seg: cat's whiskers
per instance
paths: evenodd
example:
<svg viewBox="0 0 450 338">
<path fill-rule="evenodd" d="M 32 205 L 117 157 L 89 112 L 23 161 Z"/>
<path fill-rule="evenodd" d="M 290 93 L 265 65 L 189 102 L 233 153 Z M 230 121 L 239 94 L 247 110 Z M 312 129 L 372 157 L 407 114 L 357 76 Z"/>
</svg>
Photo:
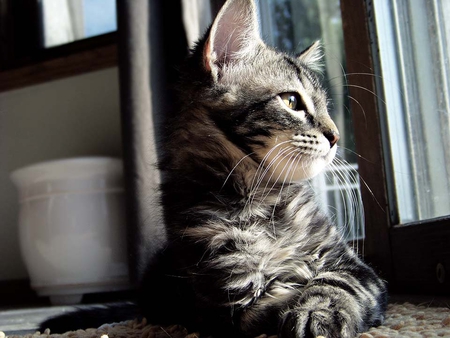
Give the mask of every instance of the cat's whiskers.
<svg viewBox="0 0 450 338">
<path fill-rule="evenodd" d="M 349 148 L 341 146 L 338 146 L 338 148 L 349 152 L 362 159 L 368 162 L 373 164 L 375 162 L 371 161 L 358 153 Z"/>
<path fill-rule="evenodd" d="M 265 164 L 272 153 L 275 149 L 284 144 L 289 143 L 289 141 L 285 141 L 275 145 L 264 157 L 260 163 L 257 170 L 254 175 L 249 191 L 248 198 L 244 207 L 244 208 L 248 208 L 252 206 L 258 192 L 260 186 L 273 164 L 277 162 L 278 158 L 284 155 L 284 153 L 290 150 L 287 148 L 280 149 L 278 154 L 271 160 L 266 167 Z M 256 179 L 256 184 L 254 183 Z"/>
<path fill-rule="evenodd" d="M 242 157 L 237 163 L 230 171 L 223 184 L 221 188 L 222 190 L 231 176 L 232 174 L 236 169 L 245 159 L 254 154 L 254 152 L 252 152 Z"/>
<path fill-rule="evenodd" d="M 365 72 L 349 73 L 345 72 L 344 66 L 340 62 L 339 64 L 340 68 L 342 72 L 342 76 L 336 76 L 332 78 L 328 78 L 326 82 L 329 84 L 331 89 L 334 85 L 331 81 L 338 80 L 344 80 L 344 84 L 340 83 L 336 84 L 340 89 L 342 86 L 346 87 L 350 87 L 348 80 L 348 77 L 357 75 L 360 76 L 367 76 L 383 78 L 379 75 L 378 75 L 371 73 Z M 349 98 L 353 99 L 350 95 L 346 94 Z M 364 109 L 363 112 L 364 114 Z"/>
<path fill-rule="evenodd" d="M 295 159 L 291 162 L 291 165 L 289 169 L 290 175 L 289 180 L 287 193 L 285 194 L 289 195 L 290 189 L 293 181 L 294 175 L 299 164 L 303 159 L 303 154 L 300 152 L 299 152 Z M 287 203 L 287 200 L 286 199 L 285 204 Z"/>
<path fill-rule="evenodd" d="M 353 223 L 352 220 L 352 207 L 353 209 L 352 197 L 350 197 L 350 205 L 347 205 L 347 198 L 348 194 L 351 194 L 347 179 L 343 174 L 340 169 L 336 164 L 332 162 L 329 166 L 333 169 L 327 174 L 332 176 L 336 180 L 341 187 L 339 191 L 343 205 L 342 209 L 343 209 L 344 214 L 343 216 L 344 222 L 341 226 L 341 238 L 344 240 L 348 240 L 348 238 L 351 233 L 351 228 Z M 336 157 L 333 161 L 337 161 Z M 337 220 L 335 218 L 335 223 Z"/>
<path fill-rule="evenodd" d="M 354 213 L 353 211 L 356 206 L 355 204 L 356 202 L 353 189 L 351 187 L 347 177 L 343 174 L 339 167 L 335 163 L 331 163 L 330 167 L 334 169 L 330 173 L 337 181 L 338 179 L 339 185 L 344 188 L 339 189 L 343 205 L 344 217 L 344 224 L 342 224 L 341 238 L 347 240 L 352 232 L 352 228 L 355 223 Z M 347 196 L 349 196 L 349 204 L 347 204 Z M 354 245 L 354 238 L 352 238 L 352 245 Z M 333 161 L 339 161 L 336 157 Z"/>
<path fill-rule="evenodd" d="M 264 170 L 265 173 L 267 173 L 267 167 L 265 167 L 265 164 L 273 152 L 279 147 L 287 143 L 289 143 L 289 141 L 286 141 L 278 143 L 269 150 L 260 162 L 258 167 L 254 175 L 251 183 L 249 189 L 249 191 L 253 191 L 255 182 L 256 180 L 256 185 L 260 184 L 265 175 L 266 174 L 263 175 L 259 172 Z M 283 149 L 278 151 L 283 151 Z"/>
<path fill-rule="evenodd" d="M 285 163 L 283 168 L 280 172 L 277 178 L 274 182 L 268 193 L 262 198 L 261 203 L 265 200 L 266 197 L 270 195 L 271 192 L 279 180 L 284 171 L 288 168 L 286 173 L 284 174 L 284 178 L 279 190 L 272 209 L 271 220 L 273 227 L 273 232 L 275 235 L 275 222 L 274 220 L 276 208 L 278 204 L 282 197 L 282 193 L 289 173 L 292 168 L 293 164 L 297 158 L 301 155 L 296 148 L 292 147 L 287 147 L 291 149 L 291 152 L 286 155 L 285 158 L 290 157 Z M 267 189 L 267 183 L 263 192 Z M 294 160 L 291 158 L 294 157 Z"/>
<path fill-rule="evenodd" d="M 380 208 L 383 212 L 387 212 L 386 211 L 379 202 L 376 197 L 372 190 L 362 176 L 359 174 L 358 176 L 360 180 L 367 189 L 371 195 L 374 199 L 376 203 Z M 339 147 L 342 149 L 351 152 L 357 156 L 361 158 L 370 163 L 374 163 L 368 159 L 349 149 L 344 147 Z"/>
<path fill-rule="evenodd" d="M 349 76 L 366 76 L 383 79 L 383 77 L 379 75 L 367 72 L 361 72 L 347 73 L 341 63 L 339 63 L 342 72 L 342 76 L 336 76 L 332 78 L 328 78 L 326 82 L 329 84 L 331 89 L 334 85 L 331 81 L 338 80 L 344 80 L 344 84 L 340 83 L 336 84 L 339 88 L 344 87 L 353 87 L 365 90 L 371 93 L 378 99 L 385 103 L 383 100 L 372 91 L 364 87 L 352 84 L 349 84 L 348 79 Z M 367 125 L 366 116 L 365 110 L 359 101 L 347 93 L 343 94 L 355 102 L 360 107 Z M 347 109 L 350 113 L 350 109 Z"/>
<path fill-rule="evenodd" d="M 302 161 L 301 165 L 302 163 L 301 167 L 304 173 L 308 172 L 307 171 L 306 168 L 310 166 L 312 164 L 307 162 L 311 162 L 311 159 L 308 160 L 310 161 Z"/>
<path fill-rule="evenodd" d="M 374 194 L 361 175 L 355 170 L 349 170 L 345 176 L 337 167 L 349 167 L 349 163 L 341 157 L 336 156 L 331 165 L 334 169 L 331 174 L 338 178 L 343 189 L 350 194 L 351 208 L 344 208 L 344 212 L 346 213 L 350 212 L 351 215 L 346 217 L 345 227 L 357 226 L 359 227 L 363 226 L 364 218 L 364 210 L 360 193 L 351 187 L 353 182 L 358 182 L 364 185 L 382 210 L 384 210 L 376 198 Z M 373 162 L 354 151 L 345 147 L 340 146 L 338 148 L 349 152 L 370 163 L 374 163 Z M 352 248 L 358 253 L 359 250 L 357 237 L 352 239 Z M 354 233 L 357 234 L 362 230 L 358 228 L 354 228 Z M 364 238 L 362 238 L 362 253 L 364 253 Z M 355 222 L 358 216 L 362 222 Z M 342 197 L 344 202 L 345 200 L 344 195 Z"/>
<path fill-rule="evenodd" d="M 257 171 L 259 174 L 254 176 L 258 178 L 255 186 L 253 182 L 251 191 L 249 195 L 249 199 L 246 201 L 245 208 L 248 208 L 254 205 L 254 201 L 257 195 L 261 195 L 259 202 L 259 204 L 264 204 L 264 200 L 270 195 L 274 187 L 279 184 L 280 178 L 284 175 L 283 181 L 278 191 L 278 195 L 275 200 L 272 209 L 272 214 L 271 219 L 273 224 L 273 221 L 276 207 L 280 200 L 281 200 L 283 191 L 287 181 L 289 186 L 291 185 L 296 169 L 299 165 L 300 162 L 305 162 L 302 155 L 304 155 L 297 147 L 289 146 L 279 150 L 279 152 L 266 166 L 265 163 L 275 148 L 291 141 L 285 141 L 278 144 L 271 149 L 265 157 Z M 273 178 L 277 168 L 284 162 L 284 167 L 279 172 L 277 177 L 274 181 Z M 266 181 L 265 187 L 261 190 L 261 183 Z M 272 180 L 273 182 L 272 186 L 268 190 L 269 184 Z M 264 166 L 265 166 L 265 171 L 258 170 Z M 269 177 L 267 179 L 267 175 L 270 170 L 272 171 Z"/>
<path fill-rule="evenodd" d="M 351 84 L 345 84 L 343 85 L 344 87 L 357 88 L 368 92 L 372 94 L 373 94 L 373 96 L 379 100 L 385 105 L 386 105 L 386 102 L 378 95 L 373 91 L 369 89 L 362 86 Z"/>
<path fill-rule="evenodd" d="M 348 192 L 351 204 L 349 210 L 351 214 L 350 218 L 346 221 L 346 226 L 351 227 L 354 223 L 357 227 L 361 226 L 364 219 L 364 210 L 362 204 L 361 196 L 355 188 L 352 188 L 352 182 L 357 183 L 358 181 L 358 175 L 356 169 L 348 170 L 347 175 L 346 175 L 338 170 L 335 170 L 336 175 L 338 175 L 341 179 L 341 185 L 343 185 L 346 192 Z M 350 168 L 349 164 L 346 160 L 336 157 L 334 161 L 341 167 L 345 167 Z M 355 248 L 357 239 L 353 236 L 353 246 L 355 250 Z M 359 228 L 355 227 L 354 232 L 356 235 L 359 231 Z M 355 251 L 359 252 L 357 246 Z M 357 221 L 359 217 L 360 222 Z"/>
<path fill-rule="evenodd" d="M 354 189 L 353 190 L 353 205 L 355 206 L 353 216 L 354 221 L 355 219 L 356 226 L 354 230 L 355 235 L 353 238 L 353 248 L 358 255 L 360 248 L 358 244 L 359 240 L 362 240 L 362 243 L 364 243 L 364 228 L 363 230 L 364 224 L 364 209 L 363 207 L 360 192 Z M 351 172 L 352 180 L 356 181 L 357 178 L 355 173 Z M 363 237 L 361 238 L 357 237 L 360 233 Z"/>
<path fill-rule="evenodd" d="M 367 128 L 367 120 L 366 113 L 364 108 L 359 101 L 352 96 L 348 94 L 349 95 L 347 95 L 349 99 L 353 100 L 360 108 L 363 114 L 365 125 L 366 130 Z"/>
<path fill-rule="evenodd" d="M 352 209 L 354 206 L 353 202 L 354 194 L 354 189 L 351 188 L 351 184 L 347 176 L 340 170 L 339 165 L 346 166 L 336 157 L 333 162 L 338 162 L 337 164 L 332 162 L 330 166 L 335 169 L 332 172 L 334 176 L 338 181 L 340 186 L 344 188 L 339 190 L 342 198 L 343 203 L 344 215 L 345 222 L 344 223 L 344 227 L 351 226 L 353 220 L 353 216 Z M 347 205 L 347 201 L 346 194 L 349 194 L 350 200 L 350 205 Z"/>
<path fill-rule="evenodd" d="M 291 146 L 285 148 L 288 152 L 287 154 L 283 154 L 283 158 L 279 159 L 274 159 L 273 163 L 274 162 L 276 162 L 276 164 L 272 171 L 271 175 L 269 177 L 266 181 L 266 184 L 261 194 L 262 195 L 261 202 L 263 202 L 270 194 L 273 189 L 278 183 L 280 178 L 283 174 L 284 170 L 285 170 L 287 165 L 291 163 L 290 161 L 291 161 L 292 156 L 297 155 L 297 149 Z M 276 170 L 283 162 L 285 162 L 283 168 L 279 173 L 276 179 L 272 180 Z M 270 182 L 273 182 L 268 192 L 264 195 L 268 187 Z M 285 159 L 289 157 L 289 158 L 286 162 Z"/>
<path fill-rule="evenodd" d="M 274 156 L 266 166 L 266 163 L 272 153 L 275 149 L 277 147 L 289 143 L 289 141 L 285 141 L 280 143 L 273 147 L 261 163 L 261 167 L 265 169 L 261 172 L 259 172 L 257 183 L 255 187 L 259 188 L 259 187 L 263 181 L 270 181 L 271 178 L 273 174 L 273 171 L 269 178 L 266 177 L 268 173 L 274 165 L 275 164 L 279 164 L 278 160 L 285 155 L 285 153 L 290 151 L 289 147 L 285 147 L 281 149 L 278 149 L 278 153 Z"/>
<path fill-rule="evenodd" d="M 290 190 L 293 180 L 294 175 L 299 164 L 302 160 L 303 154 L 301 153 L 300 152 L 292 162 L 289 170 L 291 174 L 290 173 L 288 188 L 287 189 L 286 195 L 288 195 L 290 194 Z M 288 201 L 288 200 L 286 198 L 285 203 L 286 206 Z"/>
<path fill-rule="evenodd" d="M 256 197 L 259 196 L 258 204 L 257 206 L 261 205 L 263 204 L 262 199 L 262 197 L 267 187 L 267 183 L 270 181 L 267 181 L 266 186 L 262 192 L 260 188 L 261 184 L 264 180 L 264 178 L 274 163 L 277 163 L 277 159 L 285 155 L 283 154 L 289 151 L 289 149 L 283 149 L 275 158 L 270 161 L 266 169 L 258 181 L 257 185 L 253 188 L 252 189 L 248 199 L 246 203 L 245 207 L 249 208 L 254 209 L 255 205 L 254 204 Z"/>
<path fill-rule="evenodd" d="M 356 76 L 354 75 L 376 77 L 382 79 L 383 77 L 379 75 L 371 73 L 365 72 L 346 73 L 344 70 L 344 69 L 341 65 L 341 71 L 342 69 L 343 75 L 341 76 L 337 76 L 330 78 L 327 79 L 328 84 L 329 83 L 334 80 L 338 80 L 344 78 L 344 81 L 347 85 L 348 83 L 348 76 Z"/>
<path fill-rule="evenodd" d="M 328 205 L 327 208 L 328 212 L 328 216 L 332 219 L 333 223 L 337 225 L 338 229 L 339 227 L 337 213 L 338 209 L 335 207 Z M 335 168 L 332 161 L 328 166 L 332 168 L 333 169 L 329 171 L 325 171 L 324 174 L 325 175 L 327 180 L 331 181 L 336 177 Z M 345 238 L 345 234 L 342 230 L 342 228 L 340 232 L 339 230 L 340 238 L 340 239 L 344 239 Z M 331 209 L 334 209 L 335 212 L 332 212 Z M 342 192 L 342 187 L 340 190 L 341 194 Z M 335 160 L 334 158 L 333 161 Z"/>
<path fill-rule="evenodd" d="M 288 163 L 287 162 L 284 169 L 283 167 L 283 171 L 288 165 L 288 169 L 285 175 L 281 186 L 279 190 L 278 195 L 273 207 L 271 218 L 271 222 L 274 224 L 274 220 L 276 208 L 279 202 L 282 198 L 283 197 L 282 193 L 288 177 L 289 177 L 288 184 L 288 190 L 291 186 L 292 182 L 295 171 L 297 167 L 302 159 L 302 155 L 304 155 L 300 152 L 294 150 L 295 151 L 298 154 L 295 154 L 295 159 L 290 159 Z M 289 198 L 285 198 L 285 206 L 286 204 Z M 286 194 L 287 195 L 289 195 L 289 189 Z M 273 229 L 274 233 L 275 235 L 275 229 Z"/>
<path fill-rule="evenodd" d="M 289 172 L 291 172 L 291 179 L 295 172 L 295 168 L 293 171 L 292 168 L 298 167 L 294 163 L 302 154 L 297 147 L 292 146 L 288 146 L 281 151 L 280 152 L 267 166 L 267 167 L 262 178 L 266 178 L 267 172 L 272 169 L 272 172 L 270 176 L 266 180 L 266 184 L 264 188 L 261 193 L 262 196 L 259 202 L 263 203 L 266 198 L 270 195 L 274 187 L 279 184 L 280 178 L 286 170 L 287 167 L 288 169 L 284 176 L 283 182 L 279 191 L 279 195 L 276 201 L 278 201 L 287 179 Z M 280 170 L 278 175 L 276 179 L 272 179 L 274 175 L 276 170 L 284 161 L 284 167 Z M 261 178 L 258 183 L 260 184 L 255 187 L 255 191 L 260 189 L 260 185 L 263 181 Z M 273 183 L 269 190 L 267 189 L 271 180 Z M 275 167 L 273 169 L 272 168 L 275 163 Z M 295 156 L 294 160 L 291 159 Z M 288 161 L 286 159 L 289 157 Z M 265 192 L 268 190 L 267 194 Z"/>
</svg>

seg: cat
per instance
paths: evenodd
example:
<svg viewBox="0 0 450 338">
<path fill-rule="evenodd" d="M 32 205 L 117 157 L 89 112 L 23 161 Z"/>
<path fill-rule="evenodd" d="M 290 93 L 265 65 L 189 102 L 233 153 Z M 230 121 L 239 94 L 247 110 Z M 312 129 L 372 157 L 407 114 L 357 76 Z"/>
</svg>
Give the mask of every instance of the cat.
<svg viewBox="0 0 450 338">
<path fill-rule="evenodd" d="M 344 240 L 343 236 L 320 209 L 307 180 L 316 175 L 335 158 L 339 133 L 327 111 L 328 99 L 317 72 L 321 69 L 322 50 L 318 42 L 298 56 L 291 56 L 266 46 L 260 37 L 256 7 L 253 0 L 227 0 L 204 38 L 200 40 L 183 69 L 179 87 L 180 108 L 171 126 L 162 167 L 166 178 L 162 187 L 165 216 L 169 244 L 155 262 L 143 284 L 145 290 L 142 304 L 147 317 L 166 323 L 165 318 L 215 335 L 252 337 L 262 334 L 277 334 L 281 337 L 352 337 L 371 326 L 382 323 L 386 302 L 386 286 L 373 270 L 361 261 Z M 170 295 L 160 292 L 164 287 L 172 290 Z"/>
<path fill-rule="evenodd" d="M 289 55 L 265 45 L 260 36 L 255 0 L 227 0 L 203 38 L 196 45 L 180 71 L 177 116 L 166 126 L 167 135 L 161 167 L 164 177 L 161 189 L 168 240 L 166 246 L 149 264 L 140 287 L 138 301 L 142 313 L 150 323 L 162 325 L 180 324 L 205 336 L 224 337 L 254 337 L 264 334 L 282 337 L 355 337 L 357 333 L 382 323 L 387 301 L 386 284 L 348 246 L 343 235 L 320 208 L 308 181 L 324 169 L 335 158 L 339 133 L 328 113 L 328 98 L 320 80 L 322 51 L 319 42 L 315 43 L 298 56 Z"/>
</svg>

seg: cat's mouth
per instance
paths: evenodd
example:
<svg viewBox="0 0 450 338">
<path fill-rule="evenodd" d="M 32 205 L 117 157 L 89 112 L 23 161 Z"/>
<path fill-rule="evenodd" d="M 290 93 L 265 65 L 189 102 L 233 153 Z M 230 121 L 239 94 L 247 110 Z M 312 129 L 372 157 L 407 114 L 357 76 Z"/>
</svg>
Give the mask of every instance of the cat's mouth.
<svg viewBox="0 0 450 338">
<path fill-rule="evenodd" d="M 275 182 L 288 183 L 312 178 L 321 172 L 327 165 L 331 163 L 336 154 L 337 146 L 335 143 L 331 143 L 325 135 L 318 133 L 301 133 L 288 137 L 271 139 L 268 146 L 257 151 L 261 159 L 261 165 L 266 168 L 266 179 Z"/>
</svg>

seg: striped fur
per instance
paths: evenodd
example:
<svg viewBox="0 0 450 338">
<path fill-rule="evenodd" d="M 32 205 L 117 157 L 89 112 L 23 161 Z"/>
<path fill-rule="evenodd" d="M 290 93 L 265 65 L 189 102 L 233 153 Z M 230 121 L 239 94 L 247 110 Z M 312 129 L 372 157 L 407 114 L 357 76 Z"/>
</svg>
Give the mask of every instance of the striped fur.
<svg viewBox="0 0 450 338">
<path fill-rule="evenodd" d="M 338 131 L 327 111 L 327 96 L 316 73 L 320 52 L 317 43 L 297 58 L 266 47 L 259 37 L 255 7 L 253 0 L 228 0 L 211 27 L 187 61 L 179 87 L 179 109 L 175 120 L 171 122 L 165 149 L 163 199 L 169 241 L 167 247 L 149 268 L 143 284 L 141 302 L 149 321 L 163 324 L 173 321 L 215 336 L 251 337 L 264 333 L 288 337 L 354 337 L 356 333 L 382 321 L 386 299 L 385 285 L 375 274 L 347 245 L 342 235 L 319 208 L 307 180 L 322 170 L 335 156 Z M 298 102 L 296 109 L 289 109 L 282 93 L 293 93 Z"/>
</svg>

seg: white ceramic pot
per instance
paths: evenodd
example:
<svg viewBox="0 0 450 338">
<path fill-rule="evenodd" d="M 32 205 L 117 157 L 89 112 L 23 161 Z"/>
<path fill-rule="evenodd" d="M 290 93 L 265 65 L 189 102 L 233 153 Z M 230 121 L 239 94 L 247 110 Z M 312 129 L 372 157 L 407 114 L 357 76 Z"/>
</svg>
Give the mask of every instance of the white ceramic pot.
<svg viewBox="0 0 450 338">
<path fill-rule="evenodd" d="M 122 163 L 119 159 L 104 157 L 87 157 L 59 160 L 40 163 L 16 170 L 10 175 L 18 190 L 20 207 L 19 216 L 19 231 L 21 252 L 28 271 L 32 288 L 41 296 L 49 296 L 53 304 L 78 303 L 84 293 L 102 292 L 122 290 L 129 287 L 127 256 Z"/>
</svg>

